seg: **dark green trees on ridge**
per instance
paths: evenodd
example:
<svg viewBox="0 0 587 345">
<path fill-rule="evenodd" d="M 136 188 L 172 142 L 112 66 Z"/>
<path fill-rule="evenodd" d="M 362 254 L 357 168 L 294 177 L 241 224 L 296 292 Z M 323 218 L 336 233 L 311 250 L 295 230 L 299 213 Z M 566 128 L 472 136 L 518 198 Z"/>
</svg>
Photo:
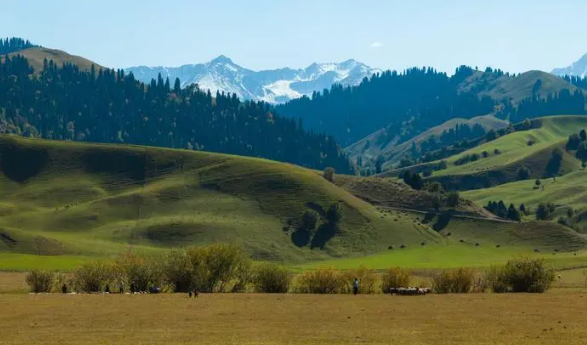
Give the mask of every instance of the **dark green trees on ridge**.
<svg viewBox="0 0 587 345">
<path fill-rule="evenodd" d="M 127 75 L 122 71 L 95 69 L 86 72 L 71 64 L 58 67 L 51 61 L 45 61 L 44 71 L 32 76 L 33 70 L 24 57 L 17 55 L 0 63 L 0 133 L 13 133 L 25 136 L 49 139 L 110 143 L 120 143 L 211 151 L 278 160 L 318 169 L 332 167 L 341 173 L 351 173 L 354 169 L 333 138 L 304 130 L 301 121 L 278 116 L 269 105 L 259 102 L 242 102 L 233 94 L 218 93 L 214 95 L 200 90 L 194 85 L 181 90 L 179 80 L 174 81 L 172 89 L 170 81 L 160 77 L 147 85 L 137 82 L 132 74 Z"/>
</svg>

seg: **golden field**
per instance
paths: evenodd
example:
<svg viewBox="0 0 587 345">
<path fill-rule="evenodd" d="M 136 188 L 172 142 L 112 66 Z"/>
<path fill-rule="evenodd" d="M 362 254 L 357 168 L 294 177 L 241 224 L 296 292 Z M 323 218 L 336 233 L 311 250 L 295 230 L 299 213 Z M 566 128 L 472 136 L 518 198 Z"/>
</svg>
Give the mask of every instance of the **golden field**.
<svg viewBox="0 0 587 345">
<path fill-rule="evenodd" d="M 135 295 L 48 295 L 0 294 L 0 344 L 357 344 L 586 344 L 587 338 L 585 304 L 587 293 L 574 289 L 556 289 L 545 294 L 482 294 L 407 296 L 400 297 L 385 295 L 308 295 L 224 294 L 202 295 L 197 299 L 189 299 L 185 294 Z"/>
</svg>

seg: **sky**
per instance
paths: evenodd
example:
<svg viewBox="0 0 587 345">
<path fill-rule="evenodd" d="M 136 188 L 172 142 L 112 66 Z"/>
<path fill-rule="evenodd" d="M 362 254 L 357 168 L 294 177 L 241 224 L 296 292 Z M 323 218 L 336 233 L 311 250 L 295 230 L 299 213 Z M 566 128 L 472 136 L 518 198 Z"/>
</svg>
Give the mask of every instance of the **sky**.
<svg viewBox="0 0 587 345">
<path fill-rule="evenodd" d="M 222 0 L 218 1 L 184 0 L 163 1 L 137 0 L 50 0 L 0 0 L 0 37 L 22 37 L 42 46 L 59 49 L 85 57 L 107 67 L 120 68 L 140 65 L 155 66 L 174 66 L 205 62 L 223 53 L 241 66 L 255 70 L 285 67 L 300 68 L 315 62 L 340 62 L 352 58 L 377 68 L 401 70 L 414 66 L 428 66 L 451 73 L 460 65 L 500 68 L 509 72 L 522 72 L 534 69 L 547 71 L 569 65 L 587 52 L 586 18 L 587 0 L 361 0 Z"/>
</svg>

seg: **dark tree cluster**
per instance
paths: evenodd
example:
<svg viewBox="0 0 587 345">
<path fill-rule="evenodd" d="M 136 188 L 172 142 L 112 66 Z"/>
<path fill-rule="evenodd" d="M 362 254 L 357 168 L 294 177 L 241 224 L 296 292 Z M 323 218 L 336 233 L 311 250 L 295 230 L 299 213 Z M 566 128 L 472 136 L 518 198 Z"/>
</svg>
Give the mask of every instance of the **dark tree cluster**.
<svg viewBox="0 0 587 345">
<path fill-rule="evenodd" d="M 455 117 L 466 118 L 489 114 L 494 108 L 496 102 L 489 97 L 478 97 L 477 93 L 460 91 L 460 84 L 475 72 L 471 67 L 461 66 L 451 78 L 445 73 L 438 72 L 431 68 L 413 68 L 400 73 L 393 71 L 388 71 L 374 75 L 370 78 L 365 78 L 359 86 L 347 86 L 335 85 L 321 92 L 315 92 L 311 97 L 303 97 L 278 107 L 281 114 L 292 117 L 301 117 L 310 129 L 320 132 L 326 131 L 336 138 L 344 145 L 349 145 L 381 128 L 387 128 L 387 134 L 378 144 L 383 146 L 398 136 L 401 142 L 409 139 L 429 128 L 443 123 Z M 369 114 L 369 121 L 365 121 L 365 114 Z"/>
<path fill-rule="evenodd" d="M 504 119 L 509 118 L 510 122 L 520 122 L 527 118 L 534 118 L 552 115 L 583 115 L 587 113 L 585 108 L 586 100 L 584 93 L 580 90 L 576 90 L 571 93 L 568 89 L 564 89 L 557 93 L 550 94 L 545 98 L 541 98 L 537 93 L 524 99 L 516 106 L 509 100 L 502 101 L 502 106 L 495 116 Z"/>
<path fill-rule="evenodd" d="M 22 50 L 34 47 L 39 47 L 34 45 L 28 40 L 24 40 L 20 38 L 13 37 L 11 38 L 0 39 L 0 55 L 8 54 Z"/>
<path fill-rule="evenodd" d="M 580 88 L 587 90 L 587 76 L 583 77 L 577 76 L 572 76 L 566 75 L 561 77 L 561 78 L 574 85 Z"/>
<path fill-rule="evenodd" d="M 583 128 L 578 134 L 574 133 L 570 135 L 567 142 L 565 146 L 566 150 L 569 151 L 576 150 L 576 157 L 584 162 L 587 161 L 587 133 Z"/>
<path fill-rule="evenodd" d="M 433 152 L 454 144 L 457 148 L 462 145 L 466 146 L 466 141 L 484 136 L 486 132 L 483 126 L 476 124 L 472 126 L 468 124 L 457 124 L 455 127 L 448 130 L 444 130 L 438 139 L 435 135 L 431 135 L 427 140 L 423 141 L 416 147 L 413 146 L 411 151 L 413 159 L 417 159 L 421 156 L 424 156 L 430 152 Z"/>
<path fill-rule="evenodd" d="M 556 207 L 551 203 L 546 203 L 548 204 L 540 203 L 536 210 L 536 219 L 539 220 L 547 220 L 550 218 L 551 214 L 555 212 Z"/>
<path fill-rule="evenodd" d="M 484 208 L 490 212 L 501 218 L 508 219 L 516 221 L 521 221 L 521 212 L 525 214 L 526 210 L 524 204 L 520 204 L 519 211 L 512 203 L 507 208 L 504 202 L 500 200 L 499 202 L 491 201 L 487 204 Z"/>
<path fill-rule="evenodd" d="M 421 190 L 424 186 L 424 182 L 420 174 L 416 173 L 412 173 L 410 170 L 404 172 L 402 178 L 405 183 L 413 189 L 416 190 Z"/>
<path fill-rule="evenodd" d="M 331 167 L 342 173 L 352 173 L 354 168 L 333 138 L 327 135 L 304 131 L 302 121 L 276 115 L 269 105 L 259 102 L 242 102 L 233 94 L 202 92 L 195 85 L 181 90 L 179 79 L 170 86 L 170 81 L 159 78 L 146 85 L 138 82 L 131 73 L 127 75 L 122 71 L 95 69 L 84 71 L 69 63 L 60 68 L 51 61 L 45 61 L 44 71 L 32 77 L 33 70 L 24 57 L 17 55 L 0 63 L 0 133 L 14 133 L 19 135 L 49 139 L 110 143 L 122 143 L 210 151 L 265 158 L 288 162 L 318 169 Z"/>
<path fill-rule="evenodd" d="M 547 162 L 546 171 L 546 176 L 551 177 L 557 176 L 559 173 L 562 164 L 563 156 L 563 152 L 557 148 L 552 151 L 551 156 L 548 163 Z"/>
</svg>

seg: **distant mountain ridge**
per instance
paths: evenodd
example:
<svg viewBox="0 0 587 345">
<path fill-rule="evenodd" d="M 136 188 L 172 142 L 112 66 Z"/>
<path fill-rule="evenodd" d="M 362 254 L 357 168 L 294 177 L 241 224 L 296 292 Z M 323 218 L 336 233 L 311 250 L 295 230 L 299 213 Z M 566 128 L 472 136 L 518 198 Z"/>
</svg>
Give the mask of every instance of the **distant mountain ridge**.
<svg viewBox="0 0 587 345">
<path fill-rule="evenodd" d="M 209 90 L 213 93 L 219 92 L 233 93 L 243 100 L 263 101 L 274 104 L 282 103 L 329 88 L 334 84 L 351 85 L 357 85 L 365 78 L 381 71 L 354 60 L 350 59 L 340 63 L 315 63 L 303 69 L 284 68 L 273 70 L 254 71 L 242 67 L 236 64 L 228 57 L 222 55 L 206 63 L 186 65 L 178 67 L 156 67 L 138 66 L 125 69 L 127 73 L 132 72 L 137 80 L 148 83 L 153 79 L 157 79 L 159 72 L 163 78 L 168 77 L 173 84 L 174 78 L 180 78 L 182 88 L 196 83 L 203 90 Z"/>
<path fill-rule="evenodd" d="M 559 76 L 563 76 L 567 75 L 571 76 L 575 76 L 583 78 L 587 77 L 587 54 L 585 54 L 577 61 L 573 63 L 569 66 L 562 68 L 555 68 L 551 73 Z"/>
</svg>

